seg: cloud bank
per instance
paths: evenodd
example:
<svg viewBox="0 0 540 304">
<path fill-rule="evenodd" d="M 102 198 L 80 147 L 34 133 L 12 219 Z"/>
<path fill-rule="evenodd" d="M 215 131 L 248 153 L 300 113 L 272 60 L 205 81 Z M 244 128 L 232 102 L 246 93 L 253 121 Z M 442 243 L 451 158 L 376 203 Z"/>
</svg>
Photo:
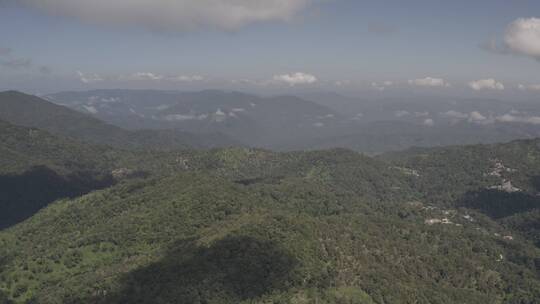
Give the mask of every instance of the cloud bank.
<svg viewBox="0 0 540 304">
<path fill-rule="evenodd" d="M 503 90 L 505 89 L 504 85 L 500 82 L 499 82 L 492 78 L 488 79 L 483 79 L 469 82 L 469 86 L 470 88 L 476 91 L 487 90 Z"/>
<path fill-rule="evenodd" d="M 92 74 L 84 73 L 80 71 L 77 71 L 77 76 L 78 74 L 79 79 L 82 83 L 87 84 L 103 81 L 104 80 L 100 75 L 96 74 Z"/>
<path fill-rule="evenodd" d="M 486 116 L 479 112 L 475 111 L 468 113 L 464 113 L 453 110 L 451 110 L 440 114 L 441 116 L 449 118 L 455 119 L 456 122 L 466 120 L 471 123 L 486 125 L 497 123 L 516 123 L 525 124 L 540 125 L 540 117 L 536 116 L 531 116 L 526 113 L 521 112 L 513 110 L 508 113 L 500 115 L 494 116 L 492 115 Z"/>
<path fill-rule="evenodd" d="M 425 77 L 427 78 L 416 79 L 410 80 L 408 81 L 409 85 L 419 86 L 426 87 L 450 87 L 451 85 L 446 80 L 439 78 Z"/>
<path fill-rule="evenodd" d="M 518 87 L 521 90 L 538 91 L 540 91 L 540 84 L 533 84 L 527 85 L 519 84 Z"/>
<path fill-rule="evenodd" d="M 18 0 L 22 5 L 52 14 L 70 17 L 98 24 L 134 25 L 146 27 L 155 30 L 180 31 L 187 31 L 206 27 L 233 30 L 254 22 L 281 21 L 286 21 L 291 19 L 310 4 L 314 0 L 178 0 L 45 0 Z"/>
<path fill-rule="evenodd" d="M 309 74 L 300 72 L 296 72 L 298 73 L 290 74 L 277 75 L 273 77 L 273 81 L 285 83 L 291 86 L 306 84 L 312 84 L 317 82 L 318 80 L 316 76 Z"/>
<path fill-rule="evenodd" d="M 158 81 L 177 82 L 189 82 L 187 83 L 205 81 L 206 79 L 205 77 L 198 75 L 174 75 L 168 76 L 156 73 L 148 72 L 138 72 L 126 75 L 106 76 L 105 77 L 95 73 L 84 73 L 80 71 L 76 71 L 77 75 L 80 81 L 85 84 L 89 84 L 104 81 L 119 81 L 123 82 L 130 81 L 147 81 L 154 82 Z"/>
<path fill-rule="evenodd" d="M 379 91 L 383 91 L 388 87 L 390 87 L 394 85 L 394 82 L 390 81 L 385 81 L 380 83 L 376 82 L 372 82 L 371 85 L 372 88 Z"/>
</svg>

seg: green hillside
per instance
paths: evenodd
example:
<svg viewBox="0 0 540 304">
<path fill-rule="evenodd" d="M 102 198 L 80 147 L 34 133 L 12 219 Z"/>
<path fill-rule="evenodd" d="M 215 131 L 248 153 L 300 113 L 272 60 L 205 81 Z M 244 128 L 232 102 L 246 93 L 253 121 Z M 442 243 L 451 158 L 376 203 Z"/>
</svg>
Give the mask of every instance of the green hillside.
<svg viewBox="0 0 540 304">
<path fill-rule="evenodd" d="M 509 229 L 516 230 L 526 235 L 528 239 L 540 246 L 540 177 L 540 140 L 522 140 L 504 144 L 467 146 L 460 146 L 445 148 L 412 150 L 407 152 L 388 155 L 384 157 L 393 162 L 396 168 L 415 171 L 414 175 L 409 174 L 410 185 L 422 193 L 425 201 L 434 206 L 450 208 L 465 208 L 474 210 L 495 220 Z"/>
<path fill-rule="evenodd" d="M 165 170 L 150 171 L 149 177 L 121 181 L 113 187 L 76 198 L 59 200 L 24 222 L 0 233 L 2 265 L 0 290 L 17 303 L 383 303 L 538 303 L 540 292 L 538 248 L 518 233 L 498 222 L 480 214 L 473 222 L 464 217 L 472 210 L 460 208 L 436 209 L 428 208 L 427 193 L 412 187 L 409 172 L 391 164 L 345 150 L 313 152 L 277 153 L 247 149 L 227 149 L 201 152 L 187 152 L 158 158 Z M 426 224 L 426 220 L 445 217 L 446 212 L 452 213 L 451 224 Z M 158 162 L 153 158 L 147 166 L 156 168 Z M 513 240 L 503 239 L 508 234 L 513 234 Z"/>
</svg>

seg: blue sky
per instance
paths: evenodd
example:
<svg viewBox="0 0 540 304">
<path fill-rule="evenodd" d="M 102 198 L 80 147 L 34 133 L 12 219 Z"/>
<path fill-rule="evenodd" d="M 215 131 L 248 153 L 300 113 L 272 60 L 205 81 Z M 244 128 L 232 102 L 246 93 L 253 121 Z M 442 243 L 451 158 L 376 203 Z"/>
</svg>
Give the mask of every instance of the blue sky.
<svg viewBox="0 0 540 304">
<path fill-rule="evenodd" d="M 412 0 L 408 1 L 312 0 L 290 0 L 285 8 L 282 0 L 269 0 L 270 7 L 242 10 L 241 18 L 236 10 L 227 10 L 234 0 L 180 0 L 178 5 L 163 9 L 165 0 L 97 0 L 96 11 L 89 11 L 89 7 L 72 5 L 69 0 L 21 0 L 19 5 L 5 0 L 0 10 L 0 89 L 19 89 L 38 92 L 51 92 L 60 90 L 122 87 L 181 89 L 221 88 L 276 91 L 295 89 L 315 89 L 351 91 L 400 89 L 442 91 L 458 94 L 488 92 L 494 94 L 522 93 L 532 95 L 540 93 L 535 86 L 540 84 L 540 57 L 536 52 L 539 41 L 534 41 L 536 28 L 520 44 L 505 45 L 505 36 L 510 26 L 520 18 L 535 26 L 540 14 L 540 2 L 497 0 L 462 1 Z M 131 12 L 130 1 L 145 4 L 144 9 L 153 13 L 142 17 L 138 11 Z M 209 6 L 223 5 L 225 12 L 216 14 Z M 494 80 L 481 82 L 482 90 L 474 90 L 471 81 Z M 190 3 L 201 3 L 189 8 Z"/>
</svg>

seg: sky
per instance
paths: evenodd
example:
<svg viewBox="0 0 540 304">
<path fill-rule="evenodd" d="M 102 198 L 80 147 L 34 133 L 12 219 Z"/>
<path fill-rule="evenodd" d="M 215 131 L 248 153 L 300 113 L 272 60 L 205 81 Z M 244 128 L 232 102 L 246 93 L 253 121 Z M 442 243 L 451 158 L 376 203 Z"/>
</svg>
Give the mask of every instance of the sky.
<svg viewBox="0 0 540 304">
<path fill-rule="evenodd" d="M 186 90 L 218 88 L 262 92 L 277 92 L 315 90 L 354 93 L 370 92 L 384 94 L 406 91 L 442 94 L 537 98 L 540 94 L 540 1 L 512 0 L 443 1 L 439 0 L 372 0 L 77 0 L 0 0 L 0 90 L 14 89 L 37 93 L 104 88 L 145 88 Z"/>
</svg>

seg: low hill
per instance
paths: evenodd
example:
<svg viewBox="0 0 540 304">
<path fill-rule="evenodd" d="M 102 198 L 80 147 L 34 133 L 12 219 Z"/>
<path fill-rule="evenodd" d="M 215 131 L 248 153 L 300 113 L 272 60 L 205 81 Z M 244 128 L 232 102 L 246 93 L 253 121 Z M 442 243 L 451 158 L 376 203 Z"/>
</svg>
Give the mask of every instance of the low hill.
<svg viewBox="0 0 540 304">
<path fill-rule="evenodd" d="M 119 161 L 120 154 L 110 148 L 86 145 L 73 140 L 60 138 L 38 129 L 19 127 L 0 121 L 0 185 L 0 229 L 19 222 L 30 216 L 49 203 L 61 197 L 76 197 L 96 189 L 107 187 L 113 183 L 111 172 L 115 164 Z"/>
</svg>

